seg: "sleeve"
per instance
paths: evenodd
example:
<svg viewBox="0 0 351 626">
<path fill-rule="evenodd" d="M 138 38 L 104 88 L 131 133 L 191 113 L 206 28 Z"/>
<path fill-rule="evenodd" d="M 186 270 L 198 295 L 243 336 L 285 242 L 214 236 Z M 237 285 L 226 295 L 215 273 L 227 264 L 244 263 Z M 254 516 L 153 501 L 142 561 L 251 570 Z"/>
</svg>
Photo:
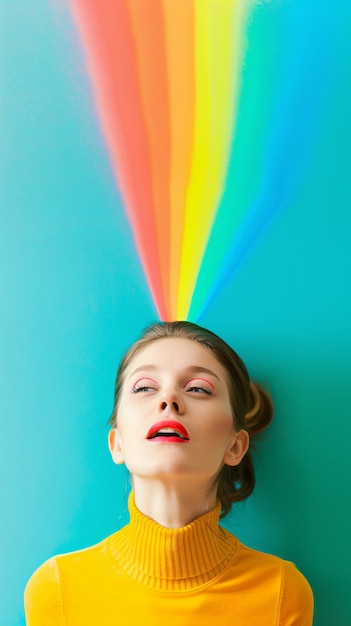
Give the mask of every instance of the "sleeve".
<svg viewBox="0 0 351 626">
<path fill-rule="evenodd" d="M 313 614 L 314 602 L 312 590 L 308 582 L 305 578 L 298 570 L 293 563 L 285 561 L 283 566 L 281 586 L 279 614 L 279 619 L 277 623 L 281 626 L 312 626 L 313 622 Z"/>
<path fill-rule="evenodd" d="M 55 558 L 51 558 L 38 568 L 31 577 L 26 586 L 24 596 L 24 601 L 26 620 L 26 626 L 62 626 L 63 622 L 63 608 L 62 595 L 59 574 L 57 564 Z"/>
</svg>

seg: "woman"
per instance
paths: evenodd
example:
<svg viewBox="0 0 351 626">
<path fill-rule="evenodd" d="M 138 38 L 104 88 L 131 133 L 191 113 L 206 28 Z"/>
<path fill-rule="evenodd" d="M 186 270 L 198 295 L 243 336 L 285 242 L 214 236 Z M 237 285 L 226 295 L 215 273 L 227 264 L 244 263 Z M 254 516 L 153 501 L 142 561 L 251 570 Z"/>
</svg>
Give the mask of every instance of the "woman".
<svg viewBox="0 0 351 626">
<path fill-rule="evenodd" d="M 216 335 L 189 322 L 153 324 L 130 349 L 122 360 L 117 374 L 109 446 L 115 464 L 125 463 L 132 477 L 133 491 L 129 498 L 130 524 L 97 545 L 84 550 L 52 558 L 35 572 L 26 588 L 25 601 L 28 626 L 74 625 L 119 626 L 146 624 L 157 626 L 213 625 L 258 626 L 284 625 L 307 626 L 312 624 L 313 598 L 309 584 L 292 563 L 249 549 L 218 525 L 219 516 L 227 514 L 232 504 L 249 496 L 254 487 L 254 473 L 249 447 L 251 438 L 269 425 L 273 411 L 270 396 L 258 385 L 250 382 L 246 368 L 236 353 Z"/>
</svg>

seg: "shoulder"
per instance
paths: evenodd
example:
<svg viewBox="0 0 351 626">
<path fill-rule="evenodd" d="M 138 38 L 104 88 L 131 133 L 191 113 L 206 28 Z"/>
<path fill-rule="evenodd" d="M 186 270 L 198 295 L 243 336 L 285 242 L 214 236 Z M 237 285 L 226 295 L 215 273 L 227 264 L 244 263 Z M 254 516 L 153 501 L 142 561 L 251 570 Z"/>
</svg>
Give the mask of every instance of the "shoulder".
<svg viewBox="0 0 351 626">
<path fill-rule="evenodd" d="M 28 626 L 39 626 L 39 624 L 56 625 L 62 624 L 63 614 L 63 607 L 59 573 L 57 565 L 56 558 L 51 558 L 38 568 L 30 578 L 25 589 L 24 599 L 26 618 L 26 622 Z"/>
<path fill-rule="evenodd" d="M 81 572 L 95 567 L 98 561 L 105 558 L 106 549 L 110 536 L 99 543 L 84 549 L 52 557 L 46 561 L 33 573 L 26 586 L 24 594 L 24 601 L 27 624 L 29 626 L 57 626 L 63 624 L 63 615 L 64 611 L 63 602 L 64 588 L 68 581 L 79 579 Z"/>
<path fill-rule="evenodd" d="M 261 606 L 267 605 L 276 607 L 275 611 L 278 616 L 277 624 L 284 626 L 292 624 L 296 626 L 311 626 L 313 615 L 313 595 L 310 585 L 304 576 L 293 563 L 276 556 L 251 549 L 239 542 L 237 556 L 237 566 L 246 584 L 246 588 L 255 592 L 255 596 Z"/>
<path fill-rule="evenodd" d="M 314 602 L 312 590 L 307 580 L 294 564 L 288 561 L 282 561 L 282 573 L 280 599 L 280 624 L 297 624 L 305 626 L 310 626 L 312 622 Z"/>
</svg>

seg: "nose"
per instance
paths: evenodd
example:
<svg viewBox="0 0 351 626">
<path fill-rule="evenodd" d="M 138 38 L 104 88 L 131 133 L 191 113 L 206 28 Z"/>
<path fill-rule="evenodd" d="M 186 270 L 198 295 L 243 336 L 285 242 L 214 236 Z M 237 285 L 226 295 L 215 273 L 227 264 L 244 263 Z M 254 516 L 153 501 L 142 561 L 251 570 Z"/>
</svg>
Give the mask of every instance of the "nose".
<svg viewBox="0 0 351 626">
<path fill-rule="evenodd" d="M 184 410 L 183 404 L 180 398 L 174 393 L 165 393 L 160 403 L 160 408 L 161 412 L 173 411 L 178 414 L 182 414 Z"/>
<path fill-rule="evenodd" d="M 170 402 L 172 403 L 167 403 L 167 401 L 163 401 L 161 404 L 161 410 L 164 411 L 166 410 L 168 406 L 174 408 L 176 412 L 179 412 L 179 403 L 175 401 Z"/>
</svg>

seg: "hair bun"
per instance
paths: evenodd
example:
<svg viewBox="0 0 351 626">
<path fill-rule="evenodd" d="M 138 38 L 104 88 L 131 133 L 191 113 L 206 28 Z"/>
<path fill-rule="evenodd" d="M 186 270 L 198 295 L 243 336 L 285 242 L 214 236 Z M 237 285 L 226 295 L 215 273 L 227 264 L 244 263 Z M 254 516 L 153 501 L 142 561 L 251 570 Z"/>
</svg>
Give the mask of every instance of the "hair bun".
<svg viewBox="0 0 351 626">
<path fill-rule="evenodd" d="M 247 430 L 250 436 L 251 437 L 255 436 L 266 429 L 268 427 L 272 420 L 274 410 L 273 407 L 273 402 L 271 396 L 260 384 L 250 381 L 250 387 L 249 408 L 245 416 L 245 421 Z"/>
</svg>

